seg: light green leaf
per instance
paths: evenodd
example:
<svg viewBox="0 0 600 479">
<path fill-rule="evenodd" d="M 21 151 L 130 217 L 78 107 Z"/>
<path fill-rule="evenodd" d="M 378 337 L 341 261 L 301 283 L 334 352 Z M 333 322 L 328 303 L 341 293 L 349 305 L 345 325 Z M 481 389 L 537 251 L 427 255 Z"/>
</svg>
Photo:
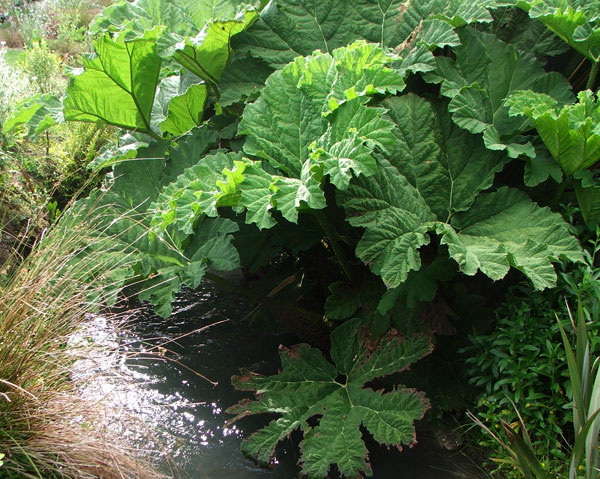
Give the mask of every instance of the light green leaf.
<svg viewBox="0 0 600 479">
<path fill-rule="evenodd" d="M 530 17 L 539 21 L 572 47 L 592 61 L 598 61 L 600 57 L 600 2 L 595 0 L 514 0 L 509 2 L 518 6 L 529 13 Z"/>
<path fill-rule="evenodd" d="M 154 130 L 175 135 L 180 135 L 201 124 L 205 104 L 208 93 L 208 87 L 192 74 L 184 74 L 177 76 L 167 77 L 161 81 L 155 100 L 152 113 L 152 126 Z"/>
<path fill-rule="evenodd" d="M 526 116 L 532 121 L 545 145 L 566 175 L 571 176 L 575 171 L 588 168 L 600 159 L 600 107 L 594 94 L 587 90 L 578 93 L 578 103 L 565 106 L 559 110 L 557 101 L 547 95 L 526 91 L 516 92 L 508 98 L 507 102 L 510 106 L 510 114 L 517 116 Z"/>
<path fill-rule="evenodd" d="M 26 138 L 33 140 L 50 127 L 64 122 L 63 109 L 63 105 L 62 100 L 53 95 L 45 94 L 47 95 L 36 95 L 26 100 L 15 107 L 15 110 L 2 126 L 2 130 L 6 133 L 13 131 L 18 128 L 26 128 Z"/>
<path fill-rule="evenodd" d="M 532 157 L 535 149 L 526 140 L 517 136 L 531 128 L 529 122 L 522 119 L 509 116 L 508 108 L 504 100 L 514 91 L 528 89 L 550 95 L 562 104 L 571 102 L 573 98 L 567 81 L 557 73 L 547 73 L 543 70 L 542 65 L 530 56 L 519 52 L 512 46 L 501 41 L 495 36 L 469 28 L 458 31 L 462 44 L 454 50 L 457 59 L 441 56 L 436 58 L 437 68 L 435 72 L 426 73 L 425 77 L 428 81 L 441 84 L 441 93 L 451 99 L 448 107 L 454 122 L 471 133 L 484 133 L 485 144 L 490 148 L 496 150 L 505 150 L 513 158 L 521 154 Z M 500 67 L 503 74 L 497 74 Z"/>
<path fill-rule="evenodd" d="M 94 21 L 91 28 L 93 32 L 104 31 L 118 31 L 129 40 L 143 36 L 145 31 L 158 28 L 160 33 L 157 39 L 157 54 L 166 59 L 174 59 L 190 71 L 210 84 L 216 85 L 228 61 L 231 50 L 229 43 L 231 38 L 252 24 L 258 17 L 257 5 L 246 4 L 235 0 L 202 0 L 198 1 L 186 0 L 175 2 L 171 0 L 137 0 L 133 2 L 122 1 L 108 7 Z"/>
<path fill-rule="evenodd" d="M 152 134 L 151 123 L 152 108 L 161 65 L 161 60 L 156 51 L 156 40 L 158 32 L 154 30 L 146 33 L 143 37 L 126 42 L 122 36 L 113 41 L 107 33 L 94 43 L 96 54 L 83 58 L 84 70 L 71 79 L 64 102 L 64 115 L 66 120 L 105 123 L 123 128 Z"/>
<path fill-rule="evenodd" d="M 326 477 L 332 465 L 336 464 L 341 474 L 347 477 L 358 477 L 362 472 L 370 475 L 371 469 L 366 459 L 367 451 L 360 432 L 361 423 L 379 443 L 390 445 L 414 444 L 414 421 L 422 417 L 429 406 L 422 395 L 414 390 L 398 389 L 386 394 L 364 388 L 364 384 L 373 379 L 401 371 L 431 351 L 432 345 L 426 337 L 419 336 L 403 339 L 395 332 L 390 332 L 379 341 L 370 340 L 359 327 L 359 320 L 351 320 L 341 325 L 331 333 L 331 354 L 335 365 L 328 362 L 319 350 L 303 345 L 281 350 L 282 371 L 275 376 L 265 377 L 242 371 L 242 375 L 232 377 L 235 388 L 260 393 L 254 402 L 243 401 L 227 410 L 235 416 L 231 423 L 249 414 L 274 413 L 282 416 L 245 440 L 241 450 L 262 462 L 269 462 L 277 443 L 299 428 L 305 435 L 300 445 L 302 473 L 314 477 Z M 321 416 L 316 426 L 311 418 Z M 339 373 L 346 376 L 344 380 L 338 380 Z"/>
<path fill-rule="evenodd" d="M 572 261 L 582 261 L 581 250 L 576 239 L 570 234 L 568 226 L 558 214 L 553 213 L 547 208 L 540 208 L 528 198 L 524 192 L 501 187 L 497 192 L 479 195 L 471 210 L 456 215 L 452 221 L 452 227 L 445 225 L 436 226 L 438 233 L 442 235 L 442 243 L 448 245 L 450 256 L 457 261 L 464 274 L 474 275 L 479 269 L 493 280 L 503 278 L 511 266 L 523 272 L 532 282 L 536 289 L 543 289 L 555 285 L 556 275 L 550 262 L 565 259 Z"/>
</svg>

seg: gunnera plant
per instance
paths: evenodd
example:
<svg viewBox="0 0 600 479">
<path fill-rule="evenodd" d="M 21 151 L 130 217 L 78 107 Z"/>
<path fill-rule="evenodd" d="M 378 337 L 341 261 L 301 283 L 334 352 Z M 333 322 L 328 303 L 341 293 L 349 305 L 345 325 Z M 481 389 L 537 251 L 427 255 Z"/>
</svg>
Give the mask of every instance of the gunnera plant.
<svg viewBox="0 0 600 479">
<path fill-rule="evenodd" d="M 118 478 L 157 479 L 162 477 L 147 461 L 121 445 L 102 428 L 106 408 L 100 403 L 80 397 L 78 384 L 71 377 L 72 364 L 86 351 L 68 347 L 69 339 L 82 324 L 86 315 L 96 310 L 109 291 L 117 292 L 119 283 L 113 271 L 127 271 L 128 255 L 121 254 L 114 247 L 115 240 L 102 229 L 102 216 L 91 209 L 63 213 L 63 219 L 44 235 L 26 258 L 5 262 L 0 268 L 0 456 L 4 455 L 0 468 L 0 476 L 11 478 L 67 479 Z"/>
</svg>

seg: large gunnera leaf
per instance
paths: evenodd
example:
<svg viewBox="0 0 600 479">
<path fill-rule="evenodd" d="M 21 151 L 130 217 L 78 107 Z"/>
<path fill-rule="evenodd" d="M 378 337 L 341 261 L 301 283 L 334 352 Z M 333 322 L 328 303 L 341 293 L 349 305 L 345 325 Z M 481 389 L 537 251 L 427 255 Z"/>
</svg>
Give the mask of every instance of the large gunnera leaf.
<svg viewBox="0 0 600 479">
<path fill-rule="evenodd" d="M 415 441 L 414 421 L 422 418 L 429 406 L 422 394 L 412 389 L 399 388 L 387 393 L 377 392 L 364 386 L 374 379 L 404 370 L 411 364 L 429 353 L 432 347 L 429 337 L 420 336 L 403 338 L 393 330 L 376 342 L 359 325 L 359 319 L 343 323 L 331 333 L 331 354 L 334 364 L 329 363 L 319 349 L 303 344 L 281 351 L 282 371 L 275 376 L 265 377 L 245 371 L 231 379 L 237 389 L 257 392 L 256 401 L 245 400 L 227 410 L 235 416 L 232 422 L 251 414 L 271 413 L 282 416 L 248 438 L 242 444 L 242 452 L 264 463 L 270 462 L 277 444 L 299 428 L 305 436 L 300 444 L 302 473 L 315 478 L 325 478 L 334 463 L 345 478 L 360 478 L 362 473 L 372 474 L 367 458 L 367 449 L 361 437 L 360 426 L 364 426 L 378 443 L 389 445 L 412 445 Z"/>
<path fill-rule="evenodd" d="M 149 31 L 142 37 L 127 42 L 122 35 L 113 40 L 107 33 L 94 43 L 96 54 L 84 57 L 82 71 L 71 79 L 64 102 L 64 115 L 66 120 L 104 123 L 136 131 L 152 134 L 151 117 L 157 83 L 161 66 L 161 59 L 156 52 L 157 31 Z"/>
<path fill-rule="evenodd" d="M 494 280 L 504 277 L 512 265 L 531 279 L 535 287 L 540 289 L 552 286 L 556 277 L 551 263 L 561 258 L 577 261 L 581 259 L 581 251 L 576 239 L 571 235 L 567 223 L 547 208 L 540 208 L 523 193 L 505 188 L 496 192 L 478 196 L 480 192 L 492 186 L 494 174 L 502 168 L 507 156 L 486 149 L 480 139 L 458 128 L 451 120 L 444 104 L 432 104 L 414 95 L 386 99 L 383 104 L 397 125 L 398 144 L 390 156 L 378 158 L 378 172 L 370 177 L 363 176 L 353 179 L 348 190 L 338 192 L 338 198 L 346 210 L 350 224 L 366 229 L 356 249 L 357 256 L 369 265 L 372 271 L 381 276 L 387 287 L 396 287 L 405 281 L 409 272 L 420 268 L 421 263 L 418 249 L 430 241 L 429 232 L 435 231 L 442 236 L 442 242 L 450 245 L 449 252 L 464 273 L 472 275 L 479 270 Z"/>
<path fill-rule="evenodd" d="M 335 49 L 361 39 L 391 48 L 404 47 L 411 44 L 417 46 L 422 44 L 425 49 L 432 47 L 458 44 L 458 39 L 452 28 L 475 22 L 492 22 L 488 7 L 495 5 L 495 1 L 430 0 L 424 1 L 418 0 L 350 0 L 341 2 L 337 0 L 280 0 L 270 3 L 261 13 L 259 21 L 237 39 L 234 46 L 242 52 L 247 52 L 266 61 L 274 67 L 281 67 L 300 55 L 308 55 L 317 50 L 331 53 Z M 430 55 L 427 61 L 434 59 Z"/>
<path fill-rule="evenodd" d="M 320 209 L 326 206 L 322 183 L 326 175 L 337 188 L 347 188 L 353 175 L 373 175 L 377 169 L 373 151 L 386 151 L 396 143 L 392 133 L 393 123 L 383 116 L 384 109 L 366 106 L 369 96 L 378 93 L 396 93 L 404 88 L 403 76 L 386 66 L 395 59 L 376 45 L 361 42 L 334 51 L 333 55 L 317 52 L 311 56 L 298 58 L 283 69 L 271 75 L 258 100 L 246 107 L 238 130 L 248 137 L 243 149 L 247 154 L 263 159 L 269 168 L 264 168 L 261 162 L 230 155 L 209 158 L 181 177 L 160 197 L 155 209 L 155 224 L 160 224 L 163 229 L 175 222 L 178 231 L 188 232 L 197 217 L 204 214 L 215 217 L 217 206 L 234 206 L 238 212 L 246 211 L 246 221 L 262 228 L 270 228 L 276 223 L 271 213 L 277 209 L 289 222 L 297 223 L 299 209 L 305 208 Z"/>
<path fill-rule="evenodd" d="M 516 5 L 528 12 L 530 17 L 539 21 L 547 27 L 576 50 L 594 62 L 600 60 L 600 1 L 596 0 L 510 0 L 505 3 Z"/>
<path fill-rule="evenodd" d="M 437 70 L 426 74 L 426 80 L 441 84 L 441 93 L 451 99 L 448 108 L 456 124 L 474 134 L 482 133 L 487 147 L 493 150 L 506 150 L 510 157 L 514 158 L 523 154 L 535 158 L 535 148 L 527 140 L 517 136 L 530 129 L 530 124 L 526 119 L 509 116 L 505 98 L 515 91 L 528 89 L 550 95 L 562 104 L 571 102 L 573 98 L 569 84 L 559 73 L 545 73 L 542 64 L 529 55 L 525 55 L 496 37 L 467 27 L 459 32 L 462 45 L 454 49 L 456 58 L 441 56 L 436 57 Z"/>
<path fill-rule="evenodd" d="M 210 84 L 216 86 L 223 70 L 229 59 L 231 49 L 229 44 L 231 37 L 242 31 L 254 22 L 258 16 L 258 5 L 232 0 L 209 1 L 205 0 L 137 0 L 133 2 L 122 1 L 108 7 L 95 19 L 91 27 L 92 31 L 118 31 L 129 39 L 142 37 L 145 31 L 158 28 L 157 51 L 160 56 L 166 59 L 174 59 L 190 71 Z"/>
</svg>

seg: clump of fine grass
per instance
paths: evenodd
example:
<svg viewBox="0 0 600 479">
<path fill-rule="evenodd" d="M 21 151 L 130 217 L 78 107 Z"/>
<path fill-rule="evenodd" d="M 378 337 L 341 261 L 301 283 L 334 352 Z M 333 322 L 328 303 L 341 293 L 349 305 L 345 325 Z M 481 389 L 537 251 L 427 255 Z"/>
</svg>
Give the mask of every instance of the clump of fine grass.
<svg viewBox="0 0 600 479">
<path fill-rule="evenodd" d="M 76 479 L 99 478 L 112 479 L 161 477 L 156 471 L 122 447 L 102 428 L 102 405 L 79 397 L 77 387 L 70 377 L 71 366 L 78 356 L 67 345 L 69 338 L 80 326 L 86 314 L 97 309 L 107 291 L 115 292 L 121 284 L 115 278 L 121 278 L 128 267 L 128 256 L 113 246 L 119 242 L 101 230 L 106 221 L 89 210 L 70 214 L 33 246 L 31 253 L 17 265 L 6 263 L 0 267 L 0 453 L 5 454 L 0 471 L 0 476 L 11 478 Z"/>
</svg>

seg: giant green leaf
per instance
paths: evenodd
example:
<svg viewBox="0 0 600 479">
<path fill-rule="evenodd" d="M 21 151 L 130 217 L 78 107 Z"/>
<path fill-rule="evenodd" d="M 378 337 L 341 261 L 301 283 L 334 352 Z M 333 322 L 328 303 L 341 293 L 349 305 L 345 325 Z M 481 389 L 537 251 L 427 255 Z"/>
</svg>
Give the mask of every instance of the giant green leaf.
<svg viewBox="0 0 600 479">
<path fill-rule="evenodd" d="M 403 78 L 385 65 L 393 60 L 374 45 L 356 43 L 349 47 L 339 49 L 332 55 L 317 52 L 312 56 L 298 58 L 283 69 L 270 76 L 258 100 L 246 108 L 239 128 L 241 133 L 248 134 L 244 149 L 247 153 L 264 158 L 274 167 L 292 177 L 299 177 L 305 164 L 312 154 L 313 159 L 329 160 L 328 170 L 344 167 L 345 149 L 350 148 L 360 152 L 352 165 L 348 165 L 340 175 L 349 178 L 352 170 L 355 174 L 372 172 L 374 164 L 368 151 L 375 145 L 384 148 L 389 139 L 390 123 L 381 119 L 379 110 L 368 108 L 362 98 L 375 93 L 396 92 L 404 88 Z M 352 104 L 338 112 L 339 105 L 347 102 Z M 329 119 L 322 116 L 333 111 Z"/>
<path fill-rule="evenodd" d="M 524 154 L 530 157 L 535 157 L 535 149 L 525 140 L 515 137 L 529 129 L 529 122 L 521 118 L 510 117 L 504 100 L 514 91 L 528 89 L 550 95 L 562 104 L 572 101 L 569 83 L 557 73 L 547 73 L 543 70 L 542 65 L 530 56 L 521 53 L 495 36 L 467 28 L 459 32 L 462 45 L 455 49 L 456 59 L 442 56 L 436 58 L 437 70 L 426 74 L 426 80 L 441 84 L 441 93 L 451 99 L 448 107 L 454 122 L 471 133 L 484 133 L 484 140 L 489 148 L 495 150 L 506 150 L 511 158 Z"/>
<path fill-rule="evenodd" d="M 129 39 L 140 37 L 148 30 L 158 28 L 160 33 L 157 39 L 157 53 L 165 59 L 174 59 L 186 68 L 215 87 L 229 59 L 231 49 L 229 44 L 231 37 L 242 31 L 254 22 L 258 15 L 256 6 L 233 0 L 203 1 L 184 0 L 176 2 L 169 0 L 137 0 L 133 2 L 122 1 L 108 7 L 96 19 L 92 27 L 93 31 L 118 31 Z"/>
<path fill-rule="evenodd" d="M 454 45 L 457 41 L 450 28 L 476 22 L 491 22 L 492 18 L 487 8 L 496 4 L 493 0 L 481 1 L 437 0 L 417 1 L 393 0 L 377 1 L 373 0 L 325 1 L 309 0 L 300 2 L 292 0 L 281 0 L 270 4 L 261 12 L 260 19 L 251 28 L 236 39 L 235 48 L 265 60 L 274 67 L 281 67 L 300 55 L 308 55 L 317 50 L 331 53 L 335 49 L 361 39 L 394 48 L 411 43 L 417 44 L 423 41 L 427 47 Z"/>
<path fill-rule="evenodd" d="M 375 45 L 360 42 L 335 51 L 333 55 L 318 52 L 308 57 L 300 57 L 282 70 L 271 75 L 258 100 L 246 107 L 239 129 L 248 137 L 243 149 L 250 155 L 264 158 L 265 164 L 232 154 L 213 157 L 201 162 L 165 191 L 155 209 L 155 224 L 165 228 L 174 222 L 176 229 L 188 234 L 196 218 L 204 214 L 215 216 L 217 206 L 234 206 L 238 212 L 246 211 L 246 221 L 254 223 L 261 229 L 275 226 L 273 212 L 277 210 L 290 222 L 297 222 L 299 210 L 303 208 L 321 209 L 326 206 L 322 183 L 326 175 L 337 188 L 347 188 L 352 175 L 373 175 L 377 169 L 373 154 L 375 150 L 385 151 L 394 145 L 393 123 L 383 117 L 384 109 L 366 106 L 369 95 L 388 92 L 395 93 L 404 87 L 403 77 L 386 66 L 394 58 Z"/>
<path fill-rule="evenodd" d="M 547 209 L 539 208 L 521 192 L 508 190 L 483 196 L 478 194 L 492 185 L 495 173 L 501 169 L 507 158 L 486 149 L 480 140 L 452 124 L 444 104 L 433 106 L 419 97 L 408 95 L 387 100 L 383 103 L 398 126 L 398 143 L 393 155 L 379 159 L 377 175 L 354 178 L 349 189 L 337 195 L 348 214 L 348 221 L 354 226 L 366 228 L 355 253 L 390 287 L 396 287 L 405 281 L 410 270 L 418 270 L 421 264 L 418 249 L 429 242 L 429 232 L 435 231 L 442 236 L 442 242 L 450 245 L 450 254 L 466 274 L 474 274 L 479 270 L 493 279 L 500 279 L 512 265 L 529 277 L 537 288 L 550 287 L 556 279 L 551 262 L 563 257 L 575 261 L 581 258 L 580 246 L 570 234 L 568 225 Z"/>
<path fill-rule="evenodd" d="M 600 1 L 596 0 L 511 0 L 507 2 L 516 5 L 528 12 L 531 18 L 538 20 L 576 50 L 594 62 L 600 60 Z"/>
<path fill-rule="evenodd" d="M 377 392 L 363 386 L 371 380 L 406 369 L 410 364 L 428 354 L 433 349 L 429 339 L 422 336 L 403 338 L 393 330 L 376 343 L 359 326 L 358 319 L 346 322 L 331 333 L 331 354 L 334 364 L 328 363 L 321 351 L 304 344 L 281 351 L 282 371 L 274 376 L 264 377 L 243 370 L 241 376 L 234 376 L 231 381 L 236 388 L 258 393 L 256 400 L 251 402 L 245 400 L 227 410 L 235 416 L 231 423 L 250 414 L 273 413 L 281 416 L 246 439 L 241 446 L 244 453 L 266 464 L 273 455 L 277 443 L 299 428 L 305 436 L 300 445 L 302 472 L 310 477 L 325 478 L 334 463 L 343 477 L 356 478 L 362 473 L 371 474 L 371 469 L 367 459 L 367 449 L 361 437 L 360 425 L 364 426 L 379 443 L 390 445 L 414 444 L 414 421 L 422 418 L 429 405 L 423 396 L 414 390 L 400 388 L 387 393 Z M 319 416 L 318 423 L 312 421 Z"/>
<path fill-rule="evenodd" d="M 142 37 L 127 42 L 122 35 L 113 40 L 107 33 L 94 43 L 96 54 L 84 57 L 84 70 L 72 78 L 67 91 L 67 96 L 64 102 L 64 115 L 66 120 L 83 121 L 108 124 L 128 129 L 152 134 L 151 123 L 151 115 L 161 64 L 161 60 L 156 51 L 157 30 L 149 31 Z"/>
<path fill-rule="evenodd" d="M 2 130 L 7 133 L 18 128 L 26 128 L 26 138 L 34 140 L 42 133 L 53 126 L 64 122 L 63 107 L 62 100 L 53 95 L 46 94 L 44 95 L 36 95 L 24 101 L 15 107 L 15 111 L 6 120 L 2 126 Z"/>
<path fill-rule="evenodd" d="M 507 102 L 510 107 L 510 114 L 516 116 L 526 116 L 532 121 L 545 145 L 566 175 L 572 175 L 575 171 L 588 168 L 600 159 L 600 107 L 594 94 L 590 90 L 578 93 L 578 103 L 565 105 L 561 110 L 556 100 L 546 95 L 529 91 L 522 91 L 516 92 L 508 98 Z"/>
</svg>

